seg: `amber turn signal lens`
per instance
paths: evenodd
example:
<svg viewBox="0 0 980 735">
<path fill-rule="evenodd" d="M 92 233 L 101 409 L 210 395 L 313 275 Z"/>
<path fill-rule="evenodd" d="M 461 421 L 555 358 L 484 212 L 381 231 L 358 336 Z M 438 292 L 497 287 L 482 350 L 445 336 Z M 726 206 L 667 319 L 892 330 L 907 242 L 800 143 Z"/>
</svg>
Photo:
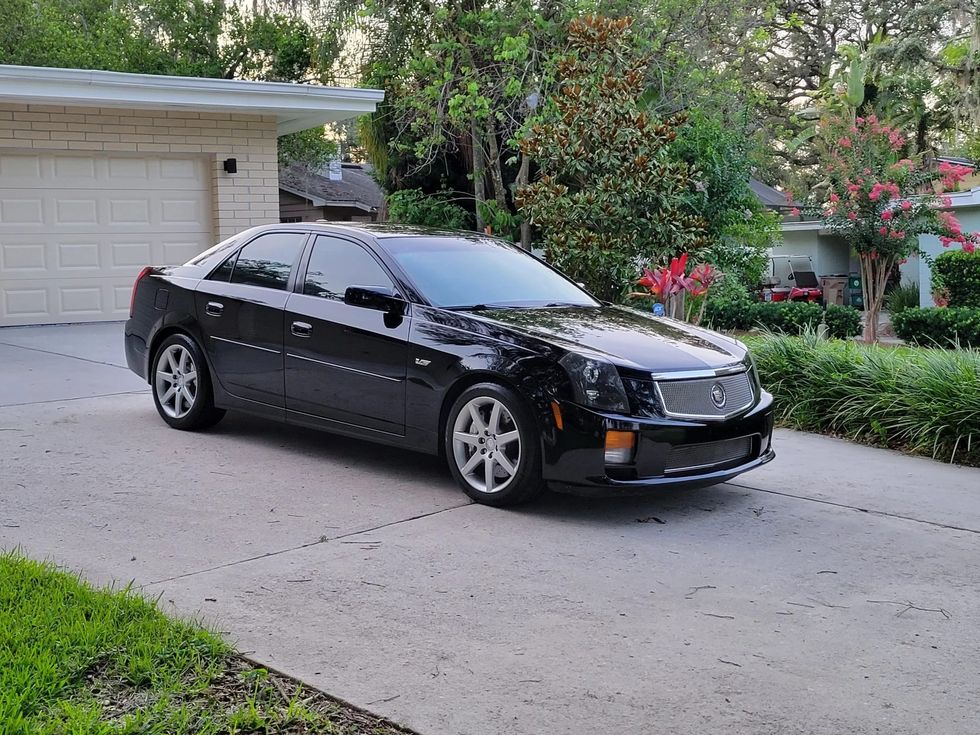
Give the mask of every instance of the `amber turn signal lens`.
<svg viewBox="0 0 980 735">
<path fill-rule="evenodd" d="M 558 402 L 553 400 L 550 405 L 551 409 L 554 419 L 556 425 L 559 430 L 563 430 L 563 419 L 560 408 Z"/>
<path fill-rule="evenodd" d="M 632 460 L 636 445 L 636 433 L 631 431 L 620 431 L 610 430 L 606 432 L 605 447 L 605 462 L 608 464 L 627 464 Z"/>
</svg>

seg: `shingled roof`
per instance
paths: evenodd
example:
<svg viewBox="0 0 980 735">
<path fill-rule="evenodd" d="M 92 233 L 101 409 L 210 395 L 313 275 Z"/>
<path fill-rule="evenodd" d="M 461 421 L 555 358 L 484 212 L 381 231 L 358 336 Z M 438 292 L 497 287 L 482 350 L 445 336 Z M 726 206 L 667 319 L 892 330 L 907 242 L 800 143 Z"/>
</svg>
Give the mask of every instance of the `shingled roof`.
<svg viewBox="0 0 980 735">
<path fill-rule="evenodd" d="M 366 164 L 342 164 L 342 181 L 331 180 L 325 171 L 321 173 L 312 171 L 301 164 L 295 163 L 279 171 L 279 188 L 307 199 L 315 206 L 337 206 L 356 207 L 370 212 L 382 206 L 384 198 L 383 191 L 370 175 L 370 167 Z"/>
</svg>

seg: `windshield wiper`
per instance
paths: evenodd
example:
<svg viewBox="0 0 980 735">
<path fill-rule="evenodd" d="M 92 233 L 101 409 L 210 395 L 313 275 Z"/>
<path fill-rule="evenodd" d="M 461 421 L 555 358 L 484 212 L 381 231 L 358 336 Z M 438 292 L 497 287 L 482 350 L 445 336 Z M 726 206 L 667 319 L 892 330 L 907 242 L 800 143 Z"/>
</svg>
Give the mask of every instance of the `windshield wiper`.
<svg viewBox="0 0 980 735">
<path fill-rule="evenodd" d="M 480 303 L 480 304 L 445 307 L 447 310 L 454 311 L 481 311 L 501 309 L 512 309 L 527 308 L 519 305 L 509 304 L 490 304 Z"/>
</svg>

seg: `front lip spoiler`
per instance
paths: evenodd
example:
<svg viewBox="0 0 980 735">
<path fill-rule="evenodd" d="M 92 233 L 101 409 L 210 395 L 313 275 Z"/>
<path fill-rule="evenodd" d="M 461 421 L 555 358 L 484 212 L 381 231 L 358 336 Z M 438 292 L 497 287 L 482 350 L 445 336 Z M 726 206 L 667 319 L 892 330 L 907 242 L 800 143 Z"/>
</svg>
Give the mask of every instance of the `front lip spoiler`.
<svg viewBox="0 0 980 735">
<path fill-rule="evenodd" d="M 645 478 L 634 480 L 617 480 L 604 476 L 586 479 L 584 483 L 573 483 L 561 482 L 555 483 L 555 489 L 561 492 L 583 495 L 614 495 L 618 493 L 628 493 L 648 490 L 674 488 L 696 488 L 725 482 L 741 474 L 766 464 L 775 458 L 775 451 L 770 447 L 764 454 L 748 462 L 738 466 L 707 473 L 677 477 L 665 477 Z"/>
</svg>

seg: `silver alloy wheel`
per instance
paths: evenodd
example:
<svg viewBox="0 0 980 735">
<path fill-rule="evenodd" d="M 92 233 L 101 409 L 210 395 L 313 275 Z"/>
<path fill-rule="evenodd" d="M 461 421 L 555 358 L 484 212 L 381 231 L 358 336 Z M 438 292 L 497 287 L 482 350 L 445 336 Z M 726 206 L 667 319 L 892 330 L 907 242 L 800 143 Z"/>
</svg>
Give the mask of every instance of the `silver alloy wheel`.
<svg viewBox="0 0 980 735">
<path fill-rule="evenodd" d="M 457 415 L 454 423 L 452 444 L 455 463 L 462 476 L 471 487 L 480 492 L 493 493 L 503 491 L 513 480 L 521 463 L 521 439 L 514 417 L 504 403 L 490 396 L 479 396 L 466 403 Z"/>
<path fill-rule="evenodd" d="M 158 358 L 156 366 L 155 391 L 164 412 L 171 418 L 180 419 L 187 415 L 195 405 L 199 388 L 197 370 L 193 357 L 187 348 L 179 344 L 173 344 L 163 350 Z"/>
</svg>

